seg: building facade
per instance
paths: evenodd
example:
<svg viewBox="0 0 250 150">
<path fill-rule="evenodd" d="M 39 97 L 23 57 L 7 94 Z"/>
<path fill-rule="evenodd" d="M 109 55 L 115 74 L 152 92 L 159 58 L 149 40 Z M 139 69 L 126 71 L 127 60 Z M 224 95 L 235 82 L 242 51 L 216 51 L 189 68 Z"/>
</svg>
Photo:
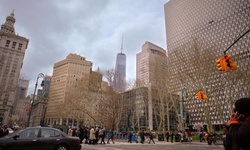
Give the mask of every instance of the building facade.
<svg viewBox="0 0 250 150">
<path fill-rule="evenodd" d="M 20 73 L 23 63 L 23 61 L 28 44 L 29 40 L 27 38 L 17 35 L 15 31 L 14 25 L 16 21 L 15 17 L 14 16 L 14 11 L 6 18 L 6 22 L 1 26 L 0 35 L 0 125 L 7 124 L 8 124 L 8 120 L 10 115 L 11 115 L 13 105 L 15 97 L 15 92 L 17 88 L 18 84 L 18 81 Z"/>
<path fill-rule="evenodd" d="M 19 79 L 19 83 L 16 91 L 15 98 L 13 106 L 13 111 L 11 116 L 16 116 L 17 118 L 16 120 L 12 120 L 12 123 L 16 122 L 17 125 L 26 124 L 27 124 L 28 116 L 28 110 L 30 107 L 30 99 L 27 95 L 29 84 L 29 80 L 21 79 Z"/>
<path fill-rule="evenodd" d="M 250 63 L 250 50 L 249 46 L 250 40 L 250 35 L 249 33 L 244 36 L 229 49 L 229 46 L 239 37 L 249 29 L 250 17 L 249 1 L 241 0 L 222 1 L 214 0 L 203 1 L 191 0 L 171 0 L 164 5 L 165 13 L 166 32 L 167 42 L 167 53 L 169 60 L 170 71 L 172 72 L 171 81 L 172 92 L 179 93 L 184 88 L 188 89 L 188 97 L 185 102 L 185 111 L 188 111 L 190 124 L 199 123 L 207 124 L 209 122 L 216 126 L 227 122 L 230 118 L 233 108 L 233 104 L 238 98 L 250 96 L 250 81 L 249 77 Z M 225 55 L 231 55 L 238 66 L 237 70 L 229 72 L 221 72 L 217 70 L 216 60 Z M 204 91 L 209 98 L 208 101 L 196 101 L 195 94 L 200 90 Z"/>
<path fill-rule="evenodd" d="M 45 119 L 47 124 L 50 125 L 62 125 L 64 121 L 67 125 L 70 120 L 72 126 L 72 122 L 73 123 L 71 118 L 62 118 L 62 113 L 59 107 L 65 103 L 66 96 L 66 92 L 71 90 L 77 82 L 83 78 L 85 78 L 85 80 L 88 80 L 90 73 L 92 69 L 92 62 L 86 60 L 86 58 L 79 55 L 73 54 L 69 54 L 65 59 L 54 64 L 54 68 L 52 77 L 50 90 L 49 94 L 49 98 L 46 111 Z M 67 108 L 70 108 L 70 104 L 69 107 Z"/>
<path fill-rule="evenodd" d="M 166 76 L 166 62 L 167 60 L 166 51 L 162 48 L 150 42 L 146 41 L 143 45 L 142 47 L 142 51 L 137 54 L 136 57 L 136 86 L 137 88 L 142 87 L 147 87 L 148 91 L 149 91 L 148 98 L 147 111 L 148 109 L 147 115 L 148 127 L 152 130 L 157 128 L 156 123 L 159 118 L 159 114 L 155 115 L 157 110 L 155 106 L 158 101 L 161 101 L 159 95 L 157 94 L 162 86 L 160 85 L 167 85 L 163 83 L 167 80 L 164 80 Z"/>
<path fill-rule="evenodd" d="M 151 85 L 155 82 L 156 78 L 155 70 L 159 63 L 163 63 L 157 60 L 165 60 L 166 56 L 166 51 L 162 48 L 154 44 L 147 41 L 143 44 L 142 49 L 142 51 L 137 54 L 136 57 L 136 80 L 137 80 L 139 85 L 136 86 L 147 86 Z M 160 68 L 158 69 L 162 69 L 164 68 Z"/>
</svg>

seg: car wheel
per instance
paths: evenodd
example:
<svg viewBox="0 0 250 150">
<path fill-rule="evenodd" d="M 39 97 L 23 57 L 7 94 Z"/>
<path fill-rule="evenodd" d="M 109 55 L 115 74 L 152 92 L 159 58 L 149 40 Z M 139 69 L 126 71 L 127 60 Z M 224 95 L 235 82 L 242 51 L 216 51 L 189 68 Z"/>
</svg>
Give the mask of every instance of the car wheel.
<svg viewBox="0 0 250 150">
<path fill-rule="evenodd" d="M 69 150 L 67 146 L 65 145 L 58 145 L 56 149 L 57 150 Z"/>
</svg>

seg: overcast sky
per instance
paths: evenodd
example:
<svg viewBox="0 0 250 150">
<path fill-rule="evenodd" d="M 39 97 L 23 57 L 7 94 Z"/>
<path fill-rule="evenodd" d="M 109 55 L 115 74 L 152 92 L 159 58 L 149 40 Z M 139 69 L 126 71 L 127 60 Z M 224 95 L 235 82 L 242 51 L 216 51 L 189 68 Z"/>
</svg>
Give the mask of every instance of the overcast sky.
<svg viewBox="0 0 250 150">
<path fill-rule="evenodd" d="M 30 81 L 29 94 L 33 91 L 38 73 L 43 73 L 47 75 L 52 75 L 54 63 L 64 59 L 71 53 L 74 53 L 82 56 L 93 63 L 93 70 L 96 70 L 98 66 L 102 70 L 114 68 L 117 53 L 121 51 L 122 34 L 123 36 L 123 51 L 127 57 L 127 80 L 136 78 L 136 54 L 140 52 L 143 44 L 147 41 L 151 42 L 165 49 L 166 49 L 166 39 L 164 13 L 164 4 L 169 0 L 0 0 L 0 24 L 5 23 L 6 17 L 11 14 L 12 10 L 15 9 L 15 19 L 16 17 L 15 29 L 16 33 L 29 39 L 29 44 L 25 55 L 23 67 L 21 71 L 21 76 Z"/>
</svg>

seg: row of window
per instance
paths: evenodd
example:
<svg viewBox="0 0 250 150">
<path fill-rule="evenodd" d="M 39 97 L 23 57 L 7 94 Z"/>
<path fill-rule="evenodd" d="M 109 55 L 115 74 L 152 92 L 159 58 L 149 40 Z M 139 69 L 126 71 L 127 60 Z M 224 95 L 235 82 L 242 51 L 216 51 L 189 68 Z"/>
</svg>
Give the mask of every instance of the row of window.
<svg viewBox="0 0 250 150">
<path fill-rule="evenodd" d="M 10 40 L 6 40 L 6 42 L 5 47 L 7 48 L 11 47 L 10 46 L 11 41 Z M 14 49 L 16 48 L 17 42 L 14 42 L 13 40 L 11 48 Z M 18 50 L 21 50 L 23 45 L 24 44 L 20 43 L 18 45 Z"/>
</svg>

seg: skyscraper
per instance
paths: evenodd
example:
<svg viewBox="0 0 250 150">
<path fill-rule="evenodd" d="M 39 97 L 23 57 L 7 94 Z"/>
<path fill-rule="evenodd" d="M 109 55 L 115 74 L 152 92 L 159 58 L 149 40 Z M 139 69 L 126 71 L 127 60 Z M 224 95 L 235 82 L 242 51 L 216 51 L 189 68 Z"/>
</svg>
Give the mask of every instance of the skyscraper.
<svg viewBox="0 0 250 150">
<path fill-rule="evenodd" d="M 163 76 L 166 69 L 165 64 L 166 66 L 166 51 L 162 48 L 150 42 L 146 41 L 143 45 L 142 47 L 142 51 L 136 54 L 136 79 L 137 83 L 136 84 L 137 88 L 142 87 L 147 87 L 149 92 L 148 96 L 147 94 L 148 100 L 148 109 L 147 107 L 148 113 L 148 123 L 149 127 L 152 131 L 153 128 L 154 120 L 153 110 L 155 98 L 156 100 L 155 94 L 152 94 L 154 90 L 159 88 L 159 83 L 158 85 L 157 81 L 159 78 L 158 73 L 161 72 L 161 76 Z"/>
<path fill-rule="evenodd" d="M 8 122 L 8 121 L 13 104 L 16 88 L 17 90 L 18 81 L 20 73 L 23 63 L 23 61 L 28 44 L 29 40 L 24 37 L 22 37 L 18 35 L 16 35 L 14 25 L 16 21 L 15 17 L 14 16 L 14 11 L 6 18 L 6 22 L 1 26 L 0 35 L 0 125 L 9 123 Z"/>
<path fill-rule="evenodd" d="M 249 1 L 241 0 L 232 0 L 228 1 L 212 0 L 203 1 L 195 0 L 171 0 L 164 5 L 165 13 L 166 30 L 167 40 L 167 47 L 169 59 L 170 70 L 173 74 L 171 80 L 171 89 L 176 92 L 181 92 L 184 87 L 187 87 L 189 96 L 188 102 L 185 108 L 190 114 L 190 123 L 204 123 L 204 120 L 211 121 L 214 125 L 223 123 L 228 121 L 233 109 L 233 104 L 236 99 L 243 97 L 249 97 L 250 83 L 249 76 L 250 64 L 250 48 L 249 50 L 250 37 L 249 33 L 244 36 L 229 49 L 226 54 L 231 55 L 238 66 L 238 69 L 232 72 L 218 72 L 215 60 L 224 56 L 226 49 L 241 35 L 249 29 L 250 22 Z M 202 103 L 196 100 L 194 96 L 199 90 L 205 91 L 209 98 L 206 105 L 209 111 L 207 115 L 204 108 L 202 107 Z"/>
<path fill-rule="evenodd" d="M 121 52 L 117 54 L 115 69 L 114 82 L 114 87 L 115 91 L 120 92 L 125 91 L 126 89 L 126 55 L 122 52 L 123 48 L 123 43 L 121 47 Z"/>
<path fill-rule="evenodd" d="M 143 45 L 142 47 L 142 51 L 137 54 L 136 57 L 136 80 L 137 80 L 139 85 L 136 86 L 149 86 L 149 84 L 153 84 L 156 78 L 155 72 L 156 66 L 159 66 L 159 63 L 163 63 L 158 61 L 159 60 L 166 60 L 166 51 L 162 48 L 150 42 L 146 41 Z M 163 69 L 162 67 L 161 69 Z"/>
</svg>

